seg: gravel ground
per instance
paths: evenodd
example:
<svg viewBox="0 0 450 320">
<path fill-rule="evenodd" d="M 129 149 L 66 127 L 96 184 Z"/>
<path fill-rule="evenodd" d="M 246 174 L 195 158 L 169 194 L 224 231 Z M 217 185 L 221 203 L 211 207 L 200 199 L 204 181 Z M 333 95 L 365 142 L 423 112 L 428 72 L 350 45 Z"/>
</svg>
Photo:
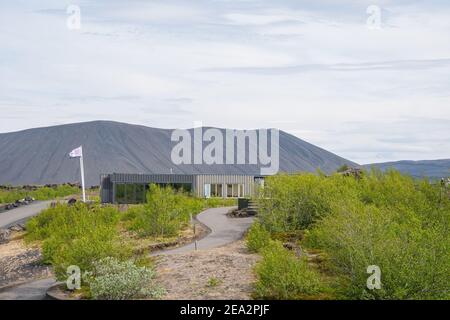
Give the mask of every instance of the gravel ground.
<svg viewBox="0 0 450 320">
<path fill-rule="evenodd" d="M 14 284 L 32 280 L 51 277 L 52 275 L 49 267 L 41 264 L 40 262 L 41 256 L 40 250 L 35 247 L 29 247 L 25 245 L 23 239 L 18 238 L 13 236 L 13 239 L 7 243 L 0 245 L 0 288 Z"/>
<path fill-rule="evenodd" d="M 246 300 L 251 299 L 252 285 L 255 280 L 253 272 L 253 267 L 258 259 L 258 255 L 249 253 L 245 246 L 245 242 L 241 240 L 225 246 L 217 248 L 185 253 L 162 256 L 157 256 L 157 269 L 158 275 L 157 282 L 166 289 L 167 295 L 162 299 L 177 300 L 183 299 L 202 300 L 227 299 Z"/>
</svg>

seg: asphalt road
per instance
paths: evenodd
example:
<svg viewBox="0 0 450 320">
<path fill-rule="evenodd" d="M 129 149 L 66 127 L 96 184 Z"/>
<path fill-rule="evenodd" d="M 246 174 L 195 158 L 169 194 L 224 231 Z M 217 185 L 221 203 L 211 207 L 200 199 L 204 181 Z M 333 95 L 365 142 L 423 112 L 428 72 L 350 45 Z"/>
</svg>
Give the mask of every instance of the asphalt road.
<svg viewBox="0 0 450 320">
<path fill-rule="evenodd" d="M 29 218 L 38 214 L 43 210 L 49 207 L 51 201 L 38 201 L 40 202 L 35 202 L 31 204 L 22 206 L 11 210 L 5 211 L 0 213 L 0 228 L 7 228 L 13 225 L 18 223 L 22 223 Z"/>
</svg>

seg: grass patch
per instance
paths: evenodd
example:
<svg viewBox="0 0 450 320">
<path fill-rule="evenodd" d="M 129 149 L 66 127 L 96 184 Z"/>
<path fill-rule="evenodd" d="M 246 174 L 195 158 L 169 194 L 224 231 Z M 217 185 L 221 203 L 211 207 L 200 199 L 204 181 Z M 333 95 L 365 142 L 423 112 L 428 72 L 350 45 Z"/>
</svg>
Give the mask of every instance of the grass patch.
<svg viewBox="0 0 450 320">
<path fill-rule="evenodd" d="M 209 278 L 208 281 L 207 285 L 208 287 L 213 288 L 219 286 L 222 282 L 223 281 L 217 278 L 213 277 L 211 278 Z"/>
<path fill-rule="evenodd" d="M 68 196 L 79 193 L 81 191 L 78 187 L 67 185 L 59 185 L 55 187 L 40 187 L 35 190 L 27 190 L 22 188 L 0 189 L 0 203 L 13 203 L 18 200 L 23 199 L 28 196 L 36 199 L 37 200 L 50 200 Z"/>
</svg>

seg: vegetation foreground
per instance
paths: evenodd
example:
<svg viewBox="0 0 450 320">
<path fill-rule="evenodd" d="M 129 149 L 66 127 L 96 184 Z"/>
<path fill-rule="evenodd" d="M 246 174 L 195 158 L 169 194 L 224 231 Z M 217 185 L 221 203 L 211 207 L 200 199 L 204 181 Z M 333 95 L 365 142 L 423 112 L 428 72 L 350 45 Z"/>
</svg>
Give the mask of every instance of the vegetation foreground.
<svg viewBox="0 0 450 320">
<path fill-rule="evenodd" d="M 254 270 L 257 278 L 252 296 L 261 299 L 450 299 L 450 232 L 450 201 L 448 197 L 448 188 L 425 181 L 418 181 L 394 171 L 383 173 L 375 171 L 357 177 L 336 174 L 330 177 L 319 174 L 280 175 L 268 178 L 259 195 L 259 217 L 246 236 L 248 250 L 259 253 L 261 257 Z M 152 185 L 147 196 L 147 204 L 131 206 L 121 213 L 116 206 L 87 205 L 80 203 L 73 206 L 60 204 L 43 212 L 28 222 L 26 240 L 41 245 L 44 263 L 52 265 L 57 279 L 64 281 L 68 278 L 67 267 L 78 266 L 83 274 L 81 294 L 84 298 L 111 299 L 161 298 L 165 290 L 154 283 L 156 272 L 144 246 L 153 242 L 162 243 L 169 242 L 178 237 L 183 230 L 189 229 L 190 217 L 209 207 L 235 205 L 228 200 L 216 199 L 203 200 L 168 188 L 162 188 Z M 369 287 L 374 268 L 380 271 L 380 287 Z"/>
<path fill-rule="evenodd" d="M 187 194 L 168 188 L 160 188 L 151 184 L 147 197 L 147 204 L 130 206 L 125 212 L 120 212 L 117 207 L 78 203 L 74 205 L 59 204 L 53 208 L 48 209 L 28 221 L 26 239 L 28 243 L 38 243 L 42 247 L 43 262 L 51 265 L 58 280 L 66 281 L 73 271 L 70 266 L 77 266 L 82 273 L 81 292 L 82 297 L 96 299 L 123 299 L 160 298 L 165 291 L 154 283 L 155 272 L 152 261 L 148 256 L 149 251 L 142 247 L 142 243 L 161 243 L 175 239 L 181 232 L 189 227 L 191 218 L 206 208 L 234 204 L 228 200 L 217 199 L 207 200 L 192 197 Z"/>
<path fill-rule="evenodd" d="M 330 177 L 322 175 L 305 174 L 289 176 L 283 175 L 268 178 L 264 189 L 260 196 L 260 209 L 259 220 L 251 229 L 247 237 L 247 245 L 250 250 L 261 253 L 262 258 L 255 270 L 258 278 L 254 294 L 256 298 L 286 299 L 450 299 L 450 203 L 447 189 L 439 185 L 434 185 L 426 181 L 416 181 L 395 171 L 384 173 L 374 171 L 357 178 L 336 174 Z M 381 288 L 367 287 L 374 266 L 380 270 Z"/>
<path fill-rule="evenodd" d="M 33 198 L 37 200 L 51 200 L 72 195 L 79 193 L 80 189 L 79 187 L 66 184 L 51 187 L 49 186 L 38 187 L 33 190 L 28 190 L 24 188 L 9 188 L 5 187 L 2 189 L 0 189 L 0 204 L 13 203 L 24 198 L 29 197 Z"/>
</svg>

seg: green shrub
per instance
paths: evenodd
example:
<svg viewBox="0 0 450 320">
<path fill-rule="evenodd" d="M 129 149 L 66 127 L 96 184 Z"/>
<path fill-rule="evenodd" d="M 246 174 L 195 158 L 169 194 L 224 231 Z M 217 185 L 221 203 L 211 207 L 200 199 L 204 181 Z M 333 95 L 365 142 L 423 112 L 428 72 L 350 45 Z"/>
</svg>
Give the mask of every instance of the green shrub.
<svg viewBox="0 0 450 320">
<path fill-rule="evenodd" d="M 425 180 L 418 181 L 394 171 L 382 172 L 374 170 L 365 174 L 359 179 L 336 174 L 328 177 L 321 175 L 304 174 L 288 176 L 282 175 L 268 178 L 263 192 L 260 196 L 260 219 L 264 228 L 271 232 L 272 239 L 277 234 L 288 234 L 299 230 L 306 235 L 306 240 L 302 244 L 305 249 L 321 250 L 327 259 L 323 271 L 336 280 L 335 284 L 343 298 L 358 299 L 449 299 L 450 277 L 450 201 L 443 187 Z M 378 265 L 381 269 L 382 290 L 367 290 L 366 283 L 368 276 L 366 268 L 371 265 Z"/>
<path fill-rule="evenodd" d="M 131 249 L 120 239 L 118 230 L 119 212 L 111 207 L 90 206 L 80 203 L 74 206 L 58 205 L 54 208 L 49 208 L 27 222 L 27 231 L 26 240 L 31 241 L 37 240 L 42 241 L 43 261 L 53 265 L 57 278 L 63 281 L 66 277 L 66 268 L 71 265 L 77 265 L 84 271 L 88 271 L 94 261 L 108 257 L 125 258 L 131 256 Z"/>
<path fill-rule="evenodd" d="M 300 259 L 284 248 L 280 242 L 276 241 L 271 241 L 271 243 L 262 250 L 262 259 L 257 265 L 255 269 L 258 279 L 255 285 L 255 289 L 254 294 L 256 299 L 278 299 L 282 300 L 303 299 L 311 299 L 316 297 L 324 292 L 324 287 L 318 273 L 309 267 L 305 259 Z"/>
<path fill-rule="evenodd" d="M 328 178 L 323 176 L 310 174 L 303 174 L 299 175 L 279 175 L 267 178 L 264 189 L 259 197 L 259 215 L 264 226 L 271 232 L 289 232 L 304 229 L 309 227 L 316 221 L 328 213 L 331 205 L 334 201 L 343 197 L 357 197 L 355 191 L 351 186 L 357 182 L 353 179 L 348 179 L 339 175 Z"/>
<path fill-rule="evenodd" d="M 390 209 L 360 204 L 347 204 L 341 203 L 308 234 L 308 246 L 324 250 L 329 258 L 329 266 L 332 272 L 340 278 L 340 290 L 345 297 L 353 299 L 442 299 L 449 298 L 450 281 L 448 276 L 450 272 L 450 238 L 447 231 L 440 228 L 424 228 L 422 221 L 413 211 L 407 211 L 397 212 Z M 369 265 L 375 265 L 381 268 L 381 290 L 367 290 L 366 282 L 369 275 L 366 271 Z"/>
<path fill-rule="evenodd" d="M 249 230 L 249 231 L 246 237 L 246 244 L 248 249 L 252 252 L 259 252 L 260 250 L 268 245 L 270 241 L 270 233 L 257 221 L 256 221 Z"/>
<path fill-rule="evenodd" d="M 163 290 L 154 284 L 155 273 L 153 269 L 148 267 L 140 267 L 130 260 L 123 262 L 114 258 L 109 257 L 93 263 L 92 273 L 88 276 L 88 281 L 90 288 L 90 292 L 93 299 L 102 300 L 124 300 L 144 298 L 158 298 L 165 294 Z"/>
<path fill-rule="evenodd" d="M 176 191 L 169 187 L 160 187 L 156 185 L 151 185 L 147 195 L 147 203 L 141 206 L 135 206 L 127 216 L 129 228 L 137 232 L 142 236 L 158 236 L 167 237 L 176 236 L 182 227 L 189 223 L 190 216 L 198 213 L 203 210 L 203 203 L 202 199 L 191 197 L 184 193 Z"/>
</svg>

